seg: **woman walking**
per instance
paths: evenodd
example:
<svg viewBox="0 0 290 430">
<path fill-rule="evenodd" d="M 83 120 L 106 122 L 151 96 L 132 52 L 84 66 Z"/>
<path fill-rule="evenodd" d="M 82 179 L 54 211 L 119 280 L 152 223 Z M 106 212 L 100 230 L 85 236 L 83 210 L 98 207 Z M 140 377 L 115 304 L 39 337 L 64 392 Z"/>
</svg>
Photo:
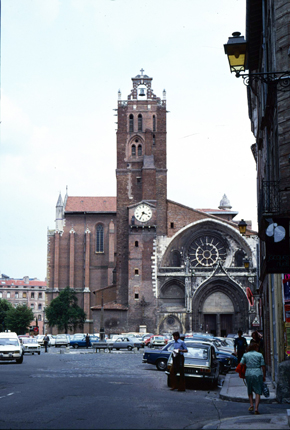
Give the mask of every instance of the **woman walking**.
<svg viewBox="0 0 290 430">
<path fill-rule="evenodd" d="M 264 359 L 262 354 L 258 352 L 260 346 L 256 343 L 251 343 L 248 348 L 248 352 L 244 354 L 241 360 L 241 364 L 246 364 L 246 369 L 245 378 L 246 378 L 248 394 L 250 402 L 249 412 L 254 410 L 253 399 L 253 392 L 256 394 L 255 399 L 255 414 L 258 415 L 259 413 L 258 409 L 260 401 L 260 397 L 262 393 L 263 383 L 266 378 L 266 369 Z"/>
</svg>

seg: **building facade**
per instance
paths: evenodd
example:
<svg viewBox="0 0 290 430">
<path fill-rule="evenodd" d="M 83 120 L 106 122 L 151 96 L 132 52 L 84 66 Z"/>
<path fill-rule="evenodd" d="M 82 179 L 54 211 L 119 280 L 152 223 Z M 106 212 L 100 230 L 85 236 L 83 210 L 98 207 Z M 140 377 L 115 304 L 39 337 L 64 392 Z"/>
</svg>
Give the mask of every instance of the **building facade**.
<svg viewBox="0 0 290 430">
<path fill-rule="evenodd" d="M 35 327 L 37 319 L 39 330 L 39 334 L 44 334 L 45 307 L 46 297 L 45 298 L 46 290 L 46 281 L 41 281 L 35 278 L 32 279 L 27 276 L 23 277 L 23 279 L 14 279 L 4 275 L 1 275 L 0 280 L 0 299 L 4 299 L 10 302 L 15 307 L 18 305 L 25 305 L 33 311 L 34 315 L 34 319 L 30 325 Z"/>
<path fill-rule="evenodd" d="M 277 385 L 277 396 L 280 401 L 290 398 L 290 300 L 289 291 L 290 255 L 289 232 L 290 210 L 290 100 L 289 95 L 290 85 L 290 30 L 289 26 L 290 0 L 248 0 L 246 14 L 246 34 L 248 61 L 247 68 L 250 74 L 259 73 L 266 79 L 251 78 L 247 89 L 250 121 L 255 143 L 251 146 L 257 167 L 257 177 L 258 223 L 260 243 L 259 259 L 260 263 L 259 289 L 260 301 L 259 312 L 265 340 L 265 358 L 273 380 Z"/>
<path fill-rule="evenodd" d="M 257 235 L 248 227 L 245 236 L 241 236 L 234 218 L 238 214 L 232 210 L 226 195 L 221 201 L 218 209 L 194 209 L 167 199 L 166 92 L 159 98 L 152 91 L 152 79 L 142 71 L 132 79 L 132 91 L 124 101 L 120 92 L 118 97 L 117 162 L 116 171 L 117 197 L 65 197 L 64 202 L 59 198 L 56 210 L 56 229 L 48 232 L 48 296 L 51 301 L 63 287 L 69 286 L 75 289 L 88 318 L 85 331 L 98 332 L 103 323 L 107 333 L 145 330 L 149 332 L 160 333 L 179 331 L 211 332 L 220 335 L 236 332 L 240 328 L 247 332 L 252 329 L 256 314 L 256 304 L 253 298 L 256 291 L 256 259 Z M 103 226 L 103 248 L 98 249 L 98 227 Z M 250 270 L 244 269 L 244 257 L 250 260 Z"/>
</svg>

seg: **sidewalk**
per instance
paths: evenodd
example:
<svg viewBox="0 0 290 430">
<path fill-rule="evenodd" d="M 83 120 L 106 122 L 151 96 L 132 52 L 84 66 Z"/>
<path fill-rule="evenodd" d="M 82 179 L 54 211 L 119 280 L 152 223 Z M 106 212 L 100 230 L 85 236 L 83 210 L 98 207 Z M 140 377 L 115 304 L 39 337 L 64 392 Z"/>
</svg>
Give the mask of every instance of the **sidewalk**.
<svg viewBox="0 0 290 430">
<path fill-rule="evenodd" d="M 276 414 L 265 414 L 257 415 L 251 414 L 214 421 L 204 426 L 203 429 L 245 429 L 249 430 L 254 429 L 290 429 L 288 422 L 287 410 L 284 411 Z M 247 392 L 247 388 L 242 380 L 236 372 L 226 374 L 225 382 L 220 392 L 220 398 L 224 400 L 249 403 Z M 274 387 L 270 378 L 265 378 L 270 392 L 270 397 L 266 398 L 262 395 L 260 403 L 271 403 L 276 402 L 276 396 Z"/>
<path fill-rule="evenodd" d="M 236 372 L 232 372 L 227 374 L 222 388 L 220 392 L 220 398 L 224 400 L 229 400 L 239 402 L 249 402 L 247 392 L 247 388 L 243 381 Z M 271 378 L 266 377 L 266 383 L 269 389 L 270 393 L 269 398 L 265 398 L 262 394 L 261 398 L 260 403 L 271 403 L 276 402 L 276 392 L 273 386 Z"/>
</svg>

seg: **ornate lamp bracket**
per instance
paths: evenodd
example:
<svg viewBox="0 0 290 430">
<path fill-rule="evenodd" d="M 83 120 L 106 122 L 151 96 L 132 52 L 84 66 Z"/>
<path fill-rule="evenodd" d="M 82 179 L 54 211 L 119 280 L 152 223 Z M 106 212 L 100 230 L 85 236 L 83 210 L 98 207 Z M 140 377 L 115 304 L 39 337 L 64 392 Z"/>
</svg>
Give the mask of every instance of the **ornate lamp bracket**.
<svg viewBox="0 0 290 430">
<path fill-rule="evenodd" d="M 280 72 L 274 72 L 252 73 L 248 73 L 248 74 L 237 71 L 235 74 L 237 78 L 242 77 L 243 83 L 247 86 L 251 86 L 253 82 L 260 82 L 264 83 L 268 85 L 270 84 L 274 84 L 277 86 L 277 90 L 286 92 L 290 90 L 290 71 Z"/>
</svg>

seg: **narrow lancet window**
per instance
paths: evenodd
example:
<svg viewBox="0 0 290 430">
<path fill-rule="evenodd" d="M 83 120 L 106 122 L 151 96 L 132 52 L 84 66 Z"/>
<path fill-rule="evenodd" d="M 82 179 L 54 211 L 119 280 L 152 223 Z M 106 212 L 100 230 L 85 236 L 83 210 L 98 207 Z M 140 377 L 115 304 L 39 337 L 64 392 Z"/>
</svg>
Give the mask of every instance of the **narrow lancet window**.
<svg viewBox="0 0 290 430">
<path fill-rule="evenodd" d="M 138 131 L 141 131 L 142 133 L 142 116 L 140 113 L 138 116 Z"/>
<path fill-rule="evenodd" d="M 104 229 L 102 225 L 100 224 L 98 224 L 96 228 L 96 252 L 99 253 L 103 253 L 104 251 Z"/>
<path fill-rule="evenodd" d="M 142 156 L 142 146 L 140 145 L 138 145 L 138 156 Z"/>
<path fill-rule="evenodd" d="M 132 145 L 131 150 L 131 154 L 132 156 L 136 156 L 136 146 L 134 145 Z"/>
<path fill-rule="evenodd" d="M 134 131 L 134 118 L 133 114 L 130 114 L 129 119 L 129 131 L 132 132 Z"/>
</svg>

